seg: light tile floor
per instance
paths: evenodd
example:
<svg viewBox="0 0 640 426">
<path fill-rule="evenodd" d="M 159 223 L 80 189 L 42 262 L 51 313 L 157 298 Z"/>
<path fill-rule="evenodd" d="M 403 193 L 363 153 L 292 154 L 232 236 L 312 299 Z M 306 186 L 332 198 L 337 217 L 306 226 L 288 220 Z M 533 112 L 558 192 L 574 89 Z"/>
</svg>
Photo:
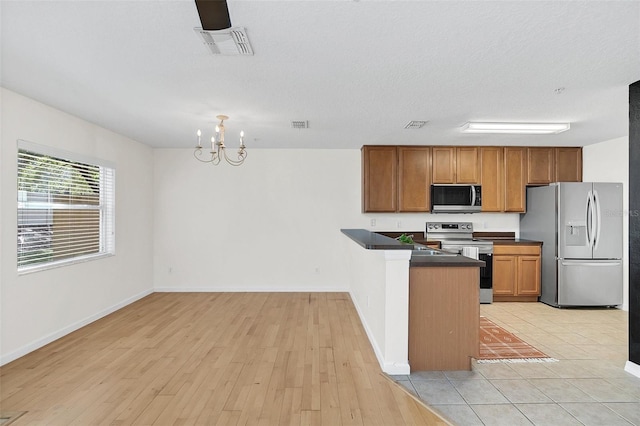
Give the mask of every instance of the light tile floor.
<svg viewBox="0 0 640 426">
<path fill-rule="evenodd" d="M 507 363 L 481 364 L 474 362 L 472 371 L 447 371 L 415 372 L 408 376 L 392 376 L 400 383 L 457 425 L 636 425 L 640 426 L 640 379 L 624 371 L 624 366 L 628 356 L 628 312 L 604 308 L 558 309 L 539 303 L 510 303 L 481 304 L 481 314 L 558 361 L 546 363 Z"/>
</svg>

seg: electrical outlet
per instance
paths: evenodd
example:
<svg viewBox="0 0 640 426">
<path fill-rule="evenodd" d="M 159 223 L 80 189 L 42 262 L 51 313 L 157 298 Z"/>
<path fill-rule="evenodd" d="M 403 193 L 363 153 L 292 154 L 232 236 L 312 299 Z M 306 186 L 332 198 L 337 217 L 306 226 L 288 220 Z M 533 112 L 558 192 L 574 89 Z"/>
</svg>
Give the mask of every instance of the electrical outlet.
<svg viewBox="0 0 640 426">
<path fill-rule="evenodd" d="M 376 225 L 376 219 L 371 219 L 370 223 L 372 227 L 375 227 Z"/>
<path fill-rule="evenodd" d="M 401 221 L 397 221 L 397 228 L 400 229 L 401 227 Z"/>
</svg>

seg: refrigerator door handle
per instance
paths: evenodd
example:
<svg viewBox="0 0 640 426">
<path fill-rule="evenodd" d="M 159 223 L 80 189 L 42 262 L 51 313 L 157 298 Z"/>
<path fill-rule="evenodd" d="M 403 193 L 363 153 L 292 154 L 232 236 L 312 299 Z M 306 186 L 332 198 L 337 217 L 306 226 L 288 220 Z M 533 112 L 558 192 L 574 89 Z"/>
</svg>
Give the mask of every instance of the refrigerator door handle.
<svg viewBox="0 0 640 426">
<path fill-rule="evenodd" d="M 592 248 L 592 214 L 591 216 L 592 210 L 592 193 L 593 192 L 589 191 L 585 210 L 586 218 L 585 222 L 586 224 L 586 234 L 588 246 Z"/>
<path fill-rule="evenodd" d="M 593 196 L 595 211 L 595 224 L 594 245 L 594 249 L 597 249 L 599 244 L 600 239 L 601 225 L 601 211 L 599 198 L 598 191 L 594 190 Z"/>
<path fill-rule="evenodd" d="M 589 262 L 575 261 L 569 262 L 563 261 L 561 262 L 562 266 L 578 266 L 601 267 L 608 267 L 621 265 L 621 262 L 617 261 L 611 262 Z"/>
</svg>

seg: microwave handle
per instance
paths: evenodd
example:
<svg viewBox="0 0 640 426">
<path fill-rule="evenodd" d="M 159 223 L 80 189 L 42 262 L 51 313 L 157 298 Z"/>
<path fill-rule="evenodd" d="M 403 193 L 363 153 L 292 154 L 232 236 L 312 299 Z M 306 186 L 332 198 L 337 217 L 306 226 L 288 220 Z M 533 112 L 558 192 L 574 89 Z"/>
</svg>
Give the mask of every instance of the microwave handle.
<svg viewBox="0 0 640 426">
<path fill-rule="evenodd" d="M 470 186 L 471 194 L 471 206 L 475 206 L 476 204 L 476 193 L 474 185 Z"/>
</svg>

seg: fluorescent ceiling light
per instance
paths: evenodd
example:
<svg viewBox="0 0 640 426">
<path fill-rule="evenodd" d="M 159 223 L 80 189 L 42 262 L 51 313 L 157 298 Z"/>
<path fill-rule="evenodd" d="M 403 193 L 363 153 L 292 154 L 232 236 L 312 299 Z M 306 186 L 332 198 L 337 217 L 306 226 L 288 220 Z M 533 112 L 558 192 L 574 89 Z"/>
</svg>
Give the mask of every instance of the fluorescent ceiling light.
<svg viewBox="0 0 640 426">
<path fill-rule="evenodd" d="M 563 132 L 570 129 L 570 123 L 527 123 L 473 122 L 468 122 L 461 127 L 461 131 L 467 133 L 492 133 L 515 134 L 555 134 Z"/>
</svg>

